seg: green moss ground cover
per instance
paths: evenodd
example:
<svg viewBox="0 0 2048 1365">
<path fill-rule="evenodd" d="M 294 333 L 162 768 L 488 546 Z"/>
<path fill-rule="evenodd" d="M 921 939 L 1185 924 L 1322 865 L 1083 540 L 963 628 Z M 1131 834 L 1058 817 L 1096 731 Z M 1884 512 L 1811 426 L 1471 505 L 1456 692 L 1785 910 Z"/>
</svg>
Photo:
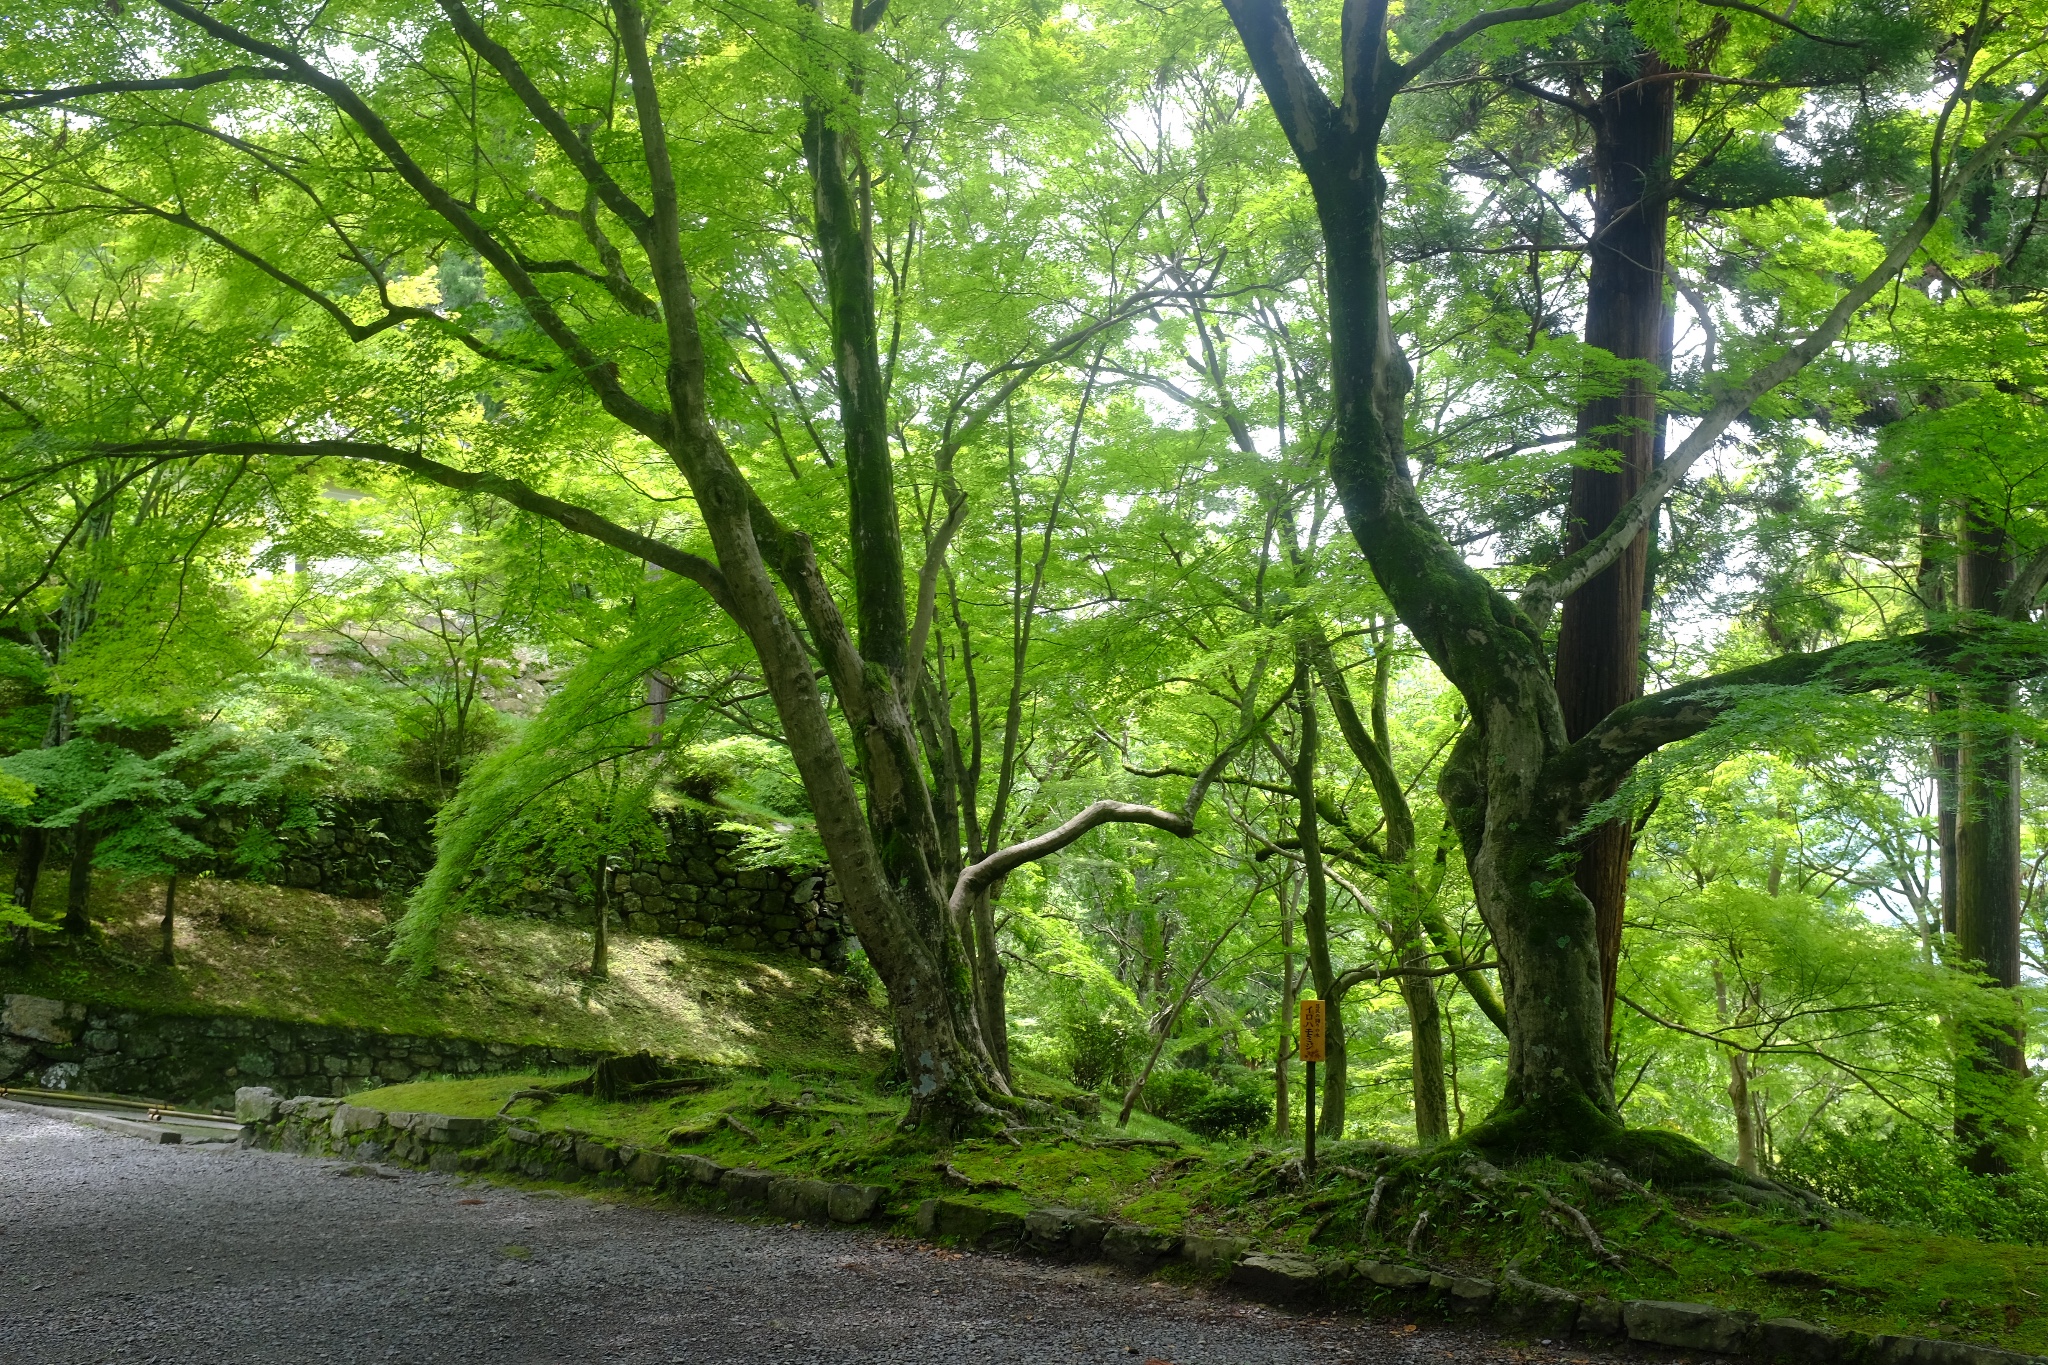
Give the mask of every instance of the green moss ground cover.
<svg viewBox="0 0 2048 1365">
<path fill-rule="evenodd" d="M 759 958 L 676 941 L 616 933 L 611 940 L 609 979 L 593 981 L 588 975 L 589 934 L 553 923 L 511 918 L 465 918 L 452 927 L 444 969 L 422 984 L 404 981 L 401 968 L 386 963 L 392 919 L 379 904 L 266 885 L 203 879 L 181 884 L 176 967 L 155 962 L 161 884 L 97 878 L 91 912 L 103 935 L 92 944 L 45 938 L 29 961 L 0 960 L 0 989 L 166 1013 L 243 1015 L 414 1034 L 616 1051 L 642 1051 L 727 1065 L 871 1072 L 887 1054 L 886 1032 L 878 1012 L 847 979 L 795 958 Z"/>
<path fill-rule="evenodd" d="M 1587 1294 L 1703 1302 L 1820 1322 L 1840 1330 L 1961 1338 L 2037 1353 L 2048 1352 L 2048 1248 L 1991 1243 L 1840 1217 L 1818 1221 L 1789 1212 L 1679 1198 L 1602 1197 L 1566 1167 L 1527 1166 L 1488 1192 L 1453 1174 L 1411 1191 L 1372 1233 L 1360 1228 L 1375 1171 L 1395 1169 L 1400 1155 L 1369 1143 L 1327 1146 L 1318 1179 L 1302 1187 L 1291 1183 L 1290 1154 L 1265 1146 L 1207 1143 L 1142 1115 L 1125 1135 L 1092 1123 L 1073 1137 L 1042 1131 L 931 1148 L 895 1132 L 904 1101 L 851 1076 L 778 1072 L 733 1077 L 711 1088 L 670 1098 L 610 1104 L 579 1096 L 514 1102 L 510 1111 L 546 1128 L 566 1128 L 645 1147 L 703 1154 L 721 1162 L 885 1184 L 903 1204 L 936 1194 L 1015 1211 L 1057 1204 L 1182 1233 L 1245 1237 L 1268 1249 L 1426 1263 L 1496 1277 L 1510 1261 L 1526 1276 Z M 531 1075 L 405 1085 L 355 1096 L 352 1102 L 384 1108 L 492 1115 L 515 1090 L 559 1082 L 567 1077 Z M 1597 1258 L 1579 1233 L 1531 1192 L 1538 1181 L 1590 1216 L 1618 1265 Z M 1404 1244 L 1418 1212 L 1434 1214 L 1412 1257 Z M 973 1181 L 1004 1185 L 963 1192 L 941 1167 Z M 1131 1135 L 1173 1145 L 1116 1146 Z M 1025 1089 L 1060 1090 L 1043 1078 L 1026 1078 Z"/>
</svg>

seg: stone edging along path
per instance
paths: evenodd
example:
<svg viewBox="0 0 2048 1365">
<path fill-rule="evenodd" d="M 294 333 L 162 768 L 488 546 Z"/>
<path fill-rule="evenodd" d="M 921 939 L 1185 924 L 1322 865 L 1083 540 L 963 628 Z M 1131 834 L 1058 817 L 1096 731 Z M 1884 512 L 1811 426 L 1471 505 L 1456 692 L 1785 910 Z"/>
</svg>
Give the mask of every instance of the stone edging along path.
<svg viewBox="0 0 2048 1365">
<path fill-rule="evenodd" d="M 712 1195 L 786 1219 L 856 1224 L 907 1215 L 919 1235 L 986 1251 L 1016 1251 L 1070 1261 L 1102 1259 L 1139 1273 L 1177 1262 L 1267 1302 L 1321 1304 L 1409 1316 L 1420 1310 L 1481 1321 L 1536 1336 L 1617 1341 L 1810 1365 L 2044 1365 L 2047 1359 L 1961 1341 L 1837 1331 L 1795 1318 L 1761 1319 L 1754 1313 L 1702 1304 L 1587 1297 L 1525 1279 L 1510 1267 L 1498 1282 L 1397 1263 L 1257 1251 L 1244 1239 L 1175 1234 L 1067 1208 L 1039 1208 L 1023 1214 L 944 1197 L 896 1205 L 885 1187 L 800 1178 L 756 1168 L 729 1168 L 705 1157 L 636 1148 L 568 1130 L 541 1130 L 528 1121 L 381 1111 L 326 1097 L 281 1098 L 265 1087 L 238 1090 L 235 1116 L 245 1124 L 244 1145 L 368 1161 L 398 1161 L 448 1173 L 498 1171 L 537 1179 L 622 1183 L 683 1197 Z"/>
</svg>

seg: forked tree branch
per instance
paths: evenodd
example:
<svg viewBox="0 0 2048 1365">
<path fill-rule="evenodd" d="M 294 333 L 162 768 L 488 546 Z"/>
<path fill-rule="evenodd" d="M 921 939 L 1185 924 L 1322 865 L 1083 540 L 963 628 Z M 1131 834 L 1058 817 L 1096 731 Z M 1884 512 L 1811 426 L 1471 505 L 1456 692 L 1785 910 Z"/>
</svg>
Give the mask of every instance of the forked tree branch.
<svg viewBox="0 0 2048 1365">
<path fill-rule="evenodd" d="M 517 254 L 482 224 L 466 206 L 420 166 L 385 120 L 346 82 L 324 72 L 291 49 L 257 38 L 187 0 L 157 0 L 158 4 L 219 41 L 275 63 L 296 83 L 317 91 L 365 133 L 411 190 L 504 278 L 536 325 L 572 362 L 609 413 L 634 430 L 668 447 L 675 423 L 670 414 L 635 397 L 619 381 L 617 365 L 598 356 L 566 321 L 521 265 Z"/>
<path fill-rule="evenodd" d="M 1253 721 L 1197 775 L 1179 812 L 1156 807 L 1110 800 L 1097 801 L 1056 829 L 991 853 L 961 872 L 949 902 L 953 915 L 963 914 L 972 897 L 1001 880 L 1019 867 L 1057 853 L 1097 827 L 1112 823 L 1135 823 L 1160 828 L 1183 839 L 1193 836 L 1195 819 L 1211 786 L 1245 745 L 1260 733 L 1289 696 L 1284 691 L 1275 703 Z"/>
<path fill-rule="evenodd" d="M 1408 82 L 1453 50 L 1478 33 L 1504 24 L 1538 20 L 1558 16 L 1580 6 L 1586 0 L 1549 0 L 1545 2 L 1482 12 L 1433 40 L 1411 60 L 1398 68 L 1397 86 Z"/>
<path fill-rule="evenodd" d="M 540 374 L 554 374 L 555 366 L 510 352 L 488 343 L 432 309 L 407 305 L 386 304 L 384 314 L 370 323 L 359 323 L 330 297 L 226 234 L 198 220 L 183 210 L 171 211 L 124 198 L 125 207 L 118 212 L 152 217 L 185 229 L 208 240 L 320 308 L 355 342 L 361 343 L 407 322 L 419 322 L 447 335 L 482 358 Z"/>
<path fill-rule="evenodd" d="M 542 94 L 528 72 L 510 51 L 490 37 L 479 22 L 460 0 L 437 0 L 461 40 L 493 67 L 590 187 L 651 253 L 649 235 L 654 228 L 653 215 L 636 201 L 610 176 L 586 141 L 575 132 L 559 109 Z"/>
</svg>

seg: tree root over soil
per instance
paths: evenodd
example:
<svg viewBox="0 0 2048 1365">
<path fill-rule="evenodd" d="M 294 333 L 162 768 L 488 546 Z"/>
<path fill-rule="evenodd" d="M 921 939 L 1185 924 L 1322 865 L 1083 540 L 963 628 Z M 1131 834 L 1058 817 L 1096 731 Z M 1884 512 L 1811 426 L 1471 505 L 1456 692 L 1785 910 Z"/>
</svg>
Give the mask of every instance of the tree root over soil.
<svg viewBox="0 0 2048 1365">
<path fill-rule="evenodd" d="M 1684 1237 L 1760 1250 L 1755 1241 L 1691 1217 L 1677 1202 L 1736 1200 L 1810 1222 L 1823 1222 L 1834 1210 L 1804 1191 L 1746 1174 L 1676 1134 L 1628 1131 L 1608 1120 L 1571 1151 L 1521 1151 L 1499 1128 L 1474 1130 L 1466 1139 L 1423 1153 L 1394 1149 L 1346 1156 L 1311 1179 L 1290 1159 L 1267 1152 L 1268 1170 L 1254 1177 L 1254 1187 L 1272 1194 L 1298 1189 L 1303 1197 L 1277 1216 L 1315 1220 L 1310 1244 L 1347 1241 L 1403 1247 L 1412 1259 L 1441 1231 L 1488 1225 L 1520 1244 L 1511 1262 L 1545 1254 L 1542 1248 L 1573 1248 L 1616 1270 L 1633 1260 L 1676 1276 L 1673 1264 L 1636 1242 L 1649 1226 L 1663 1220 Z M 1628 1204 L 1640 1210 L 1617 1227 L 1612 1220 Z"/>
</svg>

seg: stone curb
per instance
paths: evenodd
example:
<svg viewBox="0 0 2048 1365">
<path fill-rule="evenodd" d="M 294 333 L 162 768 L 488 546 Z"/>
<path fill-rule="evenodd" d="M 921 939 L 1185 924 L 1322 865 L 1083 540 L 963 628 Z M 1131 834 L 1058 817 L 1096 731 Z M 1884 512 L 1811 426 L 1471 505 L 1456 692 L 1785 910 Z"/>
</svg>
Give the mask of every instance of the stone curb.
<svg viewBox="0 0 2048 1365">
<path fill-rule="evenodd" d="M 1960 1341 L 1840 1332 L 1795 1318 L 1761 1319 L 1754 1313 L 1702 1304 L 1583 1296 L 1526 1279 L 1510 1267 L 1498 1282 L 1399 1263 L 1257 1250 L 1243 1238 L 1172 1234 L 1079 1209 L 1050 1207 L 1019 1213 L 950 1197 L 922 1199 L 910 1213 L 917 1235 L 995 1252 L 1017 1252 L 1072 1261 L 1103 1259 L 1142 1272 L 1172 1261 L 1221 1278 L 1241 1294 L 1275 1303 L 1369 1304 L 1377 1301 L 1477 1318 L 1531 1334 L 1602 1339 L 1802 1365 L 2046 1365 L 2048 1358 Z M 611 1177 L 648 1189 L 712 1191 L 791 1221 L 867 1223 L 884 1215 L 889 1193 L 881 1187 L 801 1178 L 757 1168 L 728 1168 L 706 1157 L 646 1150 L 566 1130 L 541 1131 L 523 1122 L 372 1110 L 323 1097 L 280 1098 L 265 1087 L 245 1087 L 236 1093 L 236 1118 L 245 1124 L 245 1145 L 362 1160 L 393 1159 L 448 1172 L 494 1169 L 561 1181 Z M 503 1136 L 497 1152 L 473 1150 Z"/>
</svg>

